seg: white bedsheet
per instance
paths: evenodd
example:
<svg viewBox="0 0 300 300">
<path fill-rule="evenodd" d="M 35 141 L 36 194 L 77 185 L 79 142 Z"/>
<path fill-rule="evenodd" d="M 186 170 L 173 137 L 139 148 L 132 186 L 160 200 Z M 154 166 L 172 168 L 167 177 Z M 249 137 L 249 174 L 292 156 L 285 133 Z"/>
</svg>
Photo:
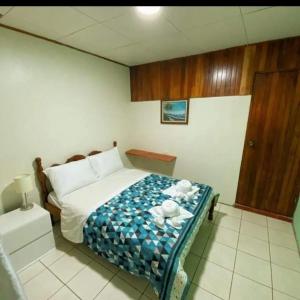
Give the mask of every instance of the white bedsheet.
<svg viewBox="0 0 300 300">
<path fill-rule="evenodd" d="M 47 199 L 49 203 L 61 209 L 61 205 L 60 205 L 56 195 L 54 191 L 53 191 L 49 193 Z"/>
<path fill-rule="evenodd" d="M 61 209 L 61 230 L 64 237 L 69 240 L 75 243 L 79 243 L 83 242 L 83 228 L 87 219 L 92 211 L 105 203 L 131 185 L 151 174 L 141 170 L 124 168 L 104 178 L 97 182 L 75 191 L 63 197 L 63 203 Z"/>
</svg>

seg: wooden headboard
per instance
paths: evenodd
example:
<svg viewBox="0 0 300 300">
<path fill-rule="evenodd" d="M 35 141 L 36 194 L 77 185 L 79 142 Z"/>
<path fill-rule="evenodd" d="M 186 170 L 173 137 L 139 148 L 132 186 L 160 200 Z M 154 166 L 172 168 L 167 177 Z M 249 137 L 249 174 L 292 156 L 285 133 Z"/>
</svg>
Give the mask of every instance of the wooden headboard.
<svg viewBox="0 0 300 300">
<path fill-rule="evenodd" d="M 50 185 L 47 177 L 43 172 L 44 169 L 42 163 L 42 159 L 38 156 L 35 160 L 37 166 L 36 170 L 37 176 L 39 182 L 41 195 L 43 200 L 44 207 L 49 211 L 52 217 L 55 216 L 59 218 L 60 213 L 60 209 L 48 203 L 48 196 L 51 191 Z M 67 159 L 65 163 L 63 163 L 63 164 L 71 162 L 80 160 L 85 158 L 88 156 L 94 155 L 103 152 L 98 150 L 93 150 L 86 156 L 79 154 L 74 155 Z M 55 163 L 50 166 L 52 167 L 61 165 L 61 164 Z M 117 143 L 115 140 L 113 143 L 113 147 L 117 147 Z"/>
</svg>

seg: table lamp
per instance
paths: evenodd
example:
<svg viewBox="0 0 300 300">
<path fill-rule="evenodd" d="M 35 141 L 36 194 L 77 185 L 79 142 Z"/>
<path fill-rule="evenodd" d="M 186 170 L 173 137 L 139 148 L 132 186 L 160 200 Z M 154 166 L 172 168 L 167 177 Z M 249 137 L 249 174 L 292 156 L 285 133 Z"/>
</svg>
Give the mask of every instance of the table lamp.
<svg viewBox="0 0 300 300">
<path fill-rule="evenodd" d="M 33 204 L 32 203 L 28 203 L 27 197 L 27 193 L 33 190 L 33 188 L 32 179 L 30 174 L 21 174 L 23 175 L 16 176 L 14 179 L 14 183 L 16 192 L 24 195 L 23 200 L 22 207 L 21 205 L 21 210 L 28 210 L 32 208 L 33 206 Z"/>
</svg>

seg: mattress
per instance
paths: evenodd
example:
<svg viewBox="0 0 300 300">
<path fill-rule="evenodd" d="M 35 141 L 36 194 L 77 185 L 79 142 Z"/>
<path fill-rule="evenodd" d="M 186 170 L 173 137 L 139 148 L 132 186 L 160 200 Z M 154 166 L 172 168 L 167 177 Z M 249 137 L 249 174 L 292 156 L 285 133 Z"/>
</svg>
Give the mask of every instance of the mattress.
<svg viewBox="0 0 300 300">
<path fill-rule="evenodd" d="M 61 200 L 62 204 L 61 207 L 61 231 L 64 237 L 74 243 L 83 243 L 83 228 L 90 214 L 96 209 L 127 188 L 150 174 L 149 172 L 136 169 L 121 168 L 123 169 L 117 171 L 102 179 L 94 183 L 79 189 L 65 196 Z M 52 197 L 53 204 L 55 203 Z"/>
</svg>

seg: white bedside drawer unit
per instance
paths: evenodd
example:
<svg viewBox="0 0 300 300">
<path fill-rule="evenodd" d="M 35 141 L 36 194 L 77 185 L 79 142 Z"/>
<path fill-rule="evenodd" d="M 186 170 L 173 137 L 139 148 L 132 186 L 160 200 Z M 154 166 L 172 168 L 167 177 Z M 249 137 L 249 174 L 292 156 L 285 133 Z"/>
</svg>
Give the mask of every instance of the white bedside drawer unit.
<svg viewBox="0 0 300 300">
<path fill-rule="evenodd" d="M 10 256 L 12 263 L 17 271 L 27 265 L 41 256 L 45 253 L 54 248 L 54 240 L 49 212 L 42 208 L 35 203 L 34 206 L 31 210 L 23 211 L 19 209 L 7 213 L 0 216 L 0 239 L 2 240 L 3 246 L 6 251 Z"/>
</svg>

